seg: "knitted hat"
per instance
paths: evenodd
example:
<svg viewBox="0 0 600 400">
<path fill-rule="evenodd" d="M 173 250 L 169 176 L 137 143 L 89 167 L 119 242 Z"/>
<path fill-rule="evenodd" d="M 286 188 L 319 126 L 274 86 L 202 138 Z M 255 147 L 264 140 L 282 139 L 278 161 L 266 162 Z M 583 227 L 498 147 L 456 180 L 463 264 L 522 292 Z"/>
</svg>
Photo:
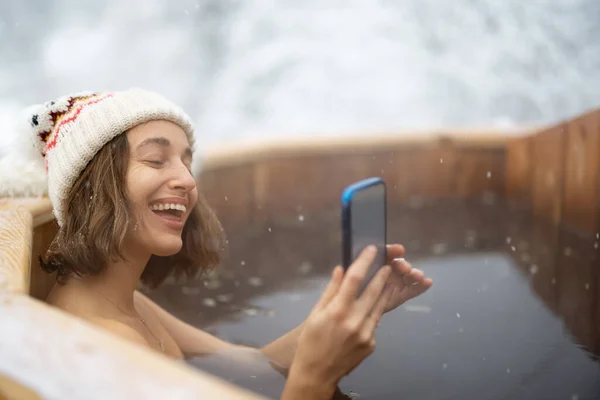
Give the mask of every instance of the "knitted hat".
<svg viewBox="0 0 600 400">
<path fill-rule="evenodd" d="M 186 132 L 192 148 L 194 144 L 193 127 L 190 118 L 178 106 L 159 95 L 142 89 L 133 88 L 125 91 L 115 92 L 82 92 L 65 96 L 41 105 L 28 107 L 24 112 L 27 123 L 26 129 L 22 126 L 12 153 L 0 159 L 0 196 L 40 196 L 48 194 L 53 206 L 53 212 L 60 227 L 63 223 L 65 212 L 65 202 L 70 189 L 83 170 L 101 148 L 115 137 L 140 124 L 152 120 L 166 120 L 177 124 Z"/>
</svg>

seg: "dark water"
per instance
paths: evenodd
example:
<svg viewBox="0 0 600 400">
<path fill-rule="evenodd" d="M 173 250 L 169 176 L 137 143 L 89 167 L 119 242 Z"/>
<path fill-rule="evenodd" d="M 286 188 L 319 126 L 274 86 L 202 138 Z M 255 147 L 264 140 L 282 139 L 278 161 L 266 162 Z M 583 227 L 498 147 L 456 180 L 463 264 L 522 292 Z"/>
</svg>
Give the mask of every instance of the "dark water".
<svg viewBox="0 0 600 400">
<path fill-rule="evenodd" d="M 533 220 L 527 211 L 488 201 L 423 203 L 414 201 L 409 205 L 390 206 L 390 241 L 404 243 L 407 248 L 406 258 L 435 280 L 433 289 L 385 316 L 377 332 L 377 350 L 339 385 L 344 394 L 363 399 L 457 399 L 600 399 L 600 280 L 597 238 L 583 236 Z M 159 303 L 179 317 L 228 341 L 262 347 L 302 322 L 318 298 L 332 266 L 340 261 L 339 215 L 332 212 L 282 222 L 270 221 L 241 229 L 223 220 L 230 238 L 230 256 L 224 267 L 204 280 L 192 284 L 171 281 L 152 295 Z M 190 360 L 190 364 L 273 398 L 278 397 L 285 382 L 262 358 L 245 366 L 220 357 Z"/>
</svg>

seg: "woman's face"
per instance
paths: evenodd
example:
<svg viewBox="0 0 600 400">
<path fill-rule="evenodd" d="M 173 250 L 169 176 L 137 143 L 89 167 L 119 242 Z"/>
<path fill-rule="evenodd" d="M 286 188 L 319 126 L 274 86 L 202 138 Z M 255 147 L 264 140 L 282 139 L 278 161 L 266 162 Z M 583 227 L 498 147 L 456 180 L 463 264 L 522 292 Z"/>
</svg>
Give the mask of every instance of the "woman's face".
<svg viewBox="0 0 600 400">
<path fill-rule="evenodd" d="M 167 256 L 177 254 L 182 249 L 182 233 L 184 225 L 196 204 L 198 196 L 195 181 L 191 173 L 192 152 L 185 132 L 177 125 L 168 121 L 158 120 L 138 125 L 127 133 L 130 155 L 126 180 L 128 194 L 135 219 L 128 231 L 128 246 L 135 246 L 136 250 L 160 256 Z"/>
</svg>

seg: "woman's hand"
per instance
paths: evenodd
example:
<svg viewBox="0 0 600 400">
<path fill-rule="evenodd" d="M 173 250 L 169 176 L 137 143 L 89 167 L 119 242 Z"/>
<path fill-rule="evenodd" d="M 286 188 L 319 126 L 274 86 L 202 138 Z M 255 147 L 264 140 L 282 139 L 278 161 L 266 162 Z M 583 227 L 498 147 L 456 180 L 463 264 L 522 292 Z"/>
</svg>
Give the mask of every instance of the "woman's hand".
<svg viewBox="0 0 600 400">
<path fill-rule="evenodd" d="M 388 262 L 393 271 L 388 281 L 389 285 L 393 287 L 393 292 L 388 302 L 385 307 L 384 312 L 388 312 L 394 309 L 411 299 L 418 296 L 426 291 L 432 286 L 433 282 L 431 278 L 426 278 L 423 272 L 419 269 L 413 268 L 411 264 L 404 260 L 405 249 L 402 245 L 398 244 L 387 245 L 387 250 Z"/>
<path fill-rule="evenodd" d="M 368 246 L 345 272 L 339 265 L 334 269 L 330 282 L 305 322 L 304 328 L 298 340 L 298 347 L 292 364 L 283 398 L 290 399 L 298 397 L 316 399 L 331 398 L 336 389 L 338 381 L 353 370 L 357 365 L 375 350 L 375 330 L 393 291 L 386 284 L 392 270 L 388 265 L 380 269 L 359 297 L 357 297 L 362 283 L 375 258 L 376 250 L 374 246 Z"/>
</svg>

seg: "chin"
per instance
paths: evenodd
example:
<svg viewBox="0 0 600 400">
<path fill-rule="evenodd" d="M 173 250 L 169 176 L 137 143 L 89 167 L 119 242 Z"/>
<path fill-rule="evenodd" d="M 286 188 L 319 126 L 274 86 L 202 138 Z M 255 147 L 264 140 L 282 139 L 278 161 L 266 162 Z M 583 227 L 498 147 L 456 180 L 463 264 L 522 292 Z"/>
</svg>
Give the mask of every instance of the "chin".
<svg viewBox="0 0 600 400">
<path fill-rule="evenodd" d="M 172 238 L 168 238 L 154 242 L 152 248 L 152 254 L 163 257 L 175 255 L 181 251 L 183 244 L 182 238 L 176 238 L 170 237 Z"/>
</svg>

